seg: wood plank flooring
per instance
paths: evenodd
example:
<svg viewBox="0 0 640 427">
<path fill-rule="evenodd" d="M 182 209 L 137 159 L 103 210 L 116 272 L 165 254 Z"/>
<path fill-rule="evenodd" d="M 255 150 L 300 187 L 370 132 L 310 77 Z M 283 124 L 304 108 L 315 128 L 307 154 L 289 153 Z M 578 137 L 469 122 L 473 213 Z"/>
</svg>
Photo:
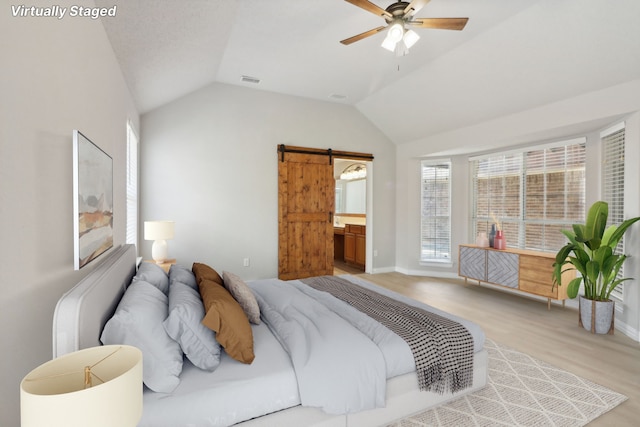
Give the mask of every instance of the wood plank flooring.
<svg viewBox="0 0 640 427">
<path fill-rule="evenodd" d="M 485 287 L 473 283 L 465 284 L 464 279 L 445 279 L 409 276 L 398 273 L 361 274 L 357 276 L 478 323 L 490 339 L 515 349 L 628 396 L 628 400 L 588 425 L 593 426 L 611 427 L 640 425 L 640 344 L 618 332 L 613 335 L 593 335 L 578 325 L 578 313 L 576 309 L 554 304 L 549 312 L 546 302 Z"/>
</svg>

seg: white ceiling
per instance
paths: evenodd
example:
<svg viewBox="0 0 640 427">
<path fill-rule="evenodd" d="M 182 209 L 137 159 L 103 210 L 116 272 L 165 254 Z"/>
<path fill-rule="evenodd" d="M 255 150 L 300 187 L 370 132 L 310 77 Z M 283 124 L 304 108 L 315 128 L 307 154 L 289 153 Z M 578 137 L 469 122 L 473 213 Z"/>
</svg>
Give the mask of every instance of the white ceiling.
<svg viewBox="0 0 640 427">
<path fill-rule="evenodd" d="M 400 144 L 628 81 L 640 78 L 640 0 L 431 0 L 415 17 L 470 17 L 464 31 L 417 29 L 421 38 L 407 56 L 398 58 L 380 47 L 384 32 L 345 47 L 338 41 L 384 24 L 383 19 L 341 0 L 95 0 L 96 6 L 118 5 L 116 18 L 102 20 L 139 110 L 144 113 L 209 84 L 218 82 L 327 101 L 354 105 L 394 143 Z M 258 85 L 240 81 L 243 75 L 260 78 Z M 392 1 L 373 0 L 379 7 L 386 8 Z M 333 94 L 347 97 L 339 100 L 332 98 Z"/>
</svg>

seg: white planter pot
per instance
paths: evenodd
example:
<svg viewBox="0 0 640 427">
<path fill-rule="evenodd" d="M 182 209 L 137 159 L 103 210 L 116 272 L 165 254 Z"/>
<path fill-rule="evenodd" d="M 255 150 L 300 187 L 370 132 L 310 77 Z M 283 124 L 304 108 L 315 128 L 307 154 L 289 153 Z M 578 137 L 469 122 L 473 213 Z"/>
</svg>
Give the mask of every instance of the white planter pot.
<svg viewBox="0 0 640 427">
<path fill-rule="evenodd" d="M 581 295 L 579 298 L 579 306 L 580 324 L 587 330 L 593 333 L 604 334 L 613 334 L 614 328 L 614 322 L 615 302 L 611 300 L 607 301 L 594 301 L 586 299 Z"/>
</svg>

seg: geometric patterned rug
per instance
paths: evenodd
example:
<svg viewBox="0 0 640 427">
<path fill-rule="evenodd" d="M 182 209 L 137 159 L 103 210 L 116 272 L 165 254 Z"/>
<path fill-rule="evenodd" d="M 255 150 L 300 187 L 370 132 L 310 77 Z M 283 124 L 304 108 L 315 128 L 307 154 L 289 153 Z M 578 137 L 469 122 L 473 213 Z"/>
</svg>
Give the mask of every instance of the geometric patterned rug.
<svg viewBox="0 0 640 427">
<path fill-rule="evenodd" d="M 626 400 L 625 396 L 563 370 L 487 339 L 485 343 L 489 356 L 489 377 L 487 386 L 483 389 L 422 413 L 406 418 L 391 425 L 397 427 L 440 426 L 444 427 L 483 426 L 551 426 L 564 427 L 583 426 Z"/>
</svg>

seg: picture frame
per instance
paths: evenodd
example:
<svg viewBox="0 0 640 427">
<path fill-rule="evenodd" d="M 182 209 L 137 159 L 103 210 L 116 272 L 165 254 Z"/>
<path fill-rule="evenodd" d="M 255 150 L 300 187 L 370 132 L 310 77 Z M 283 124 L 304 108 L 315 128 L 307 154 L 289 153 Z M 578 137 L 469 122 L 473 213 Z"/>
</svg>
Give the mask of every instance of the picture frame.
<svg viewBox="0 0 640 427">
<path fill-rule="evenodd" d="M 73 130 L 73 164 L 74 226 L 74 269 L 78 270 L 85 266 L 113 247 L 113 163 L 112 158 L 78 130 Z"/>
</svg>

